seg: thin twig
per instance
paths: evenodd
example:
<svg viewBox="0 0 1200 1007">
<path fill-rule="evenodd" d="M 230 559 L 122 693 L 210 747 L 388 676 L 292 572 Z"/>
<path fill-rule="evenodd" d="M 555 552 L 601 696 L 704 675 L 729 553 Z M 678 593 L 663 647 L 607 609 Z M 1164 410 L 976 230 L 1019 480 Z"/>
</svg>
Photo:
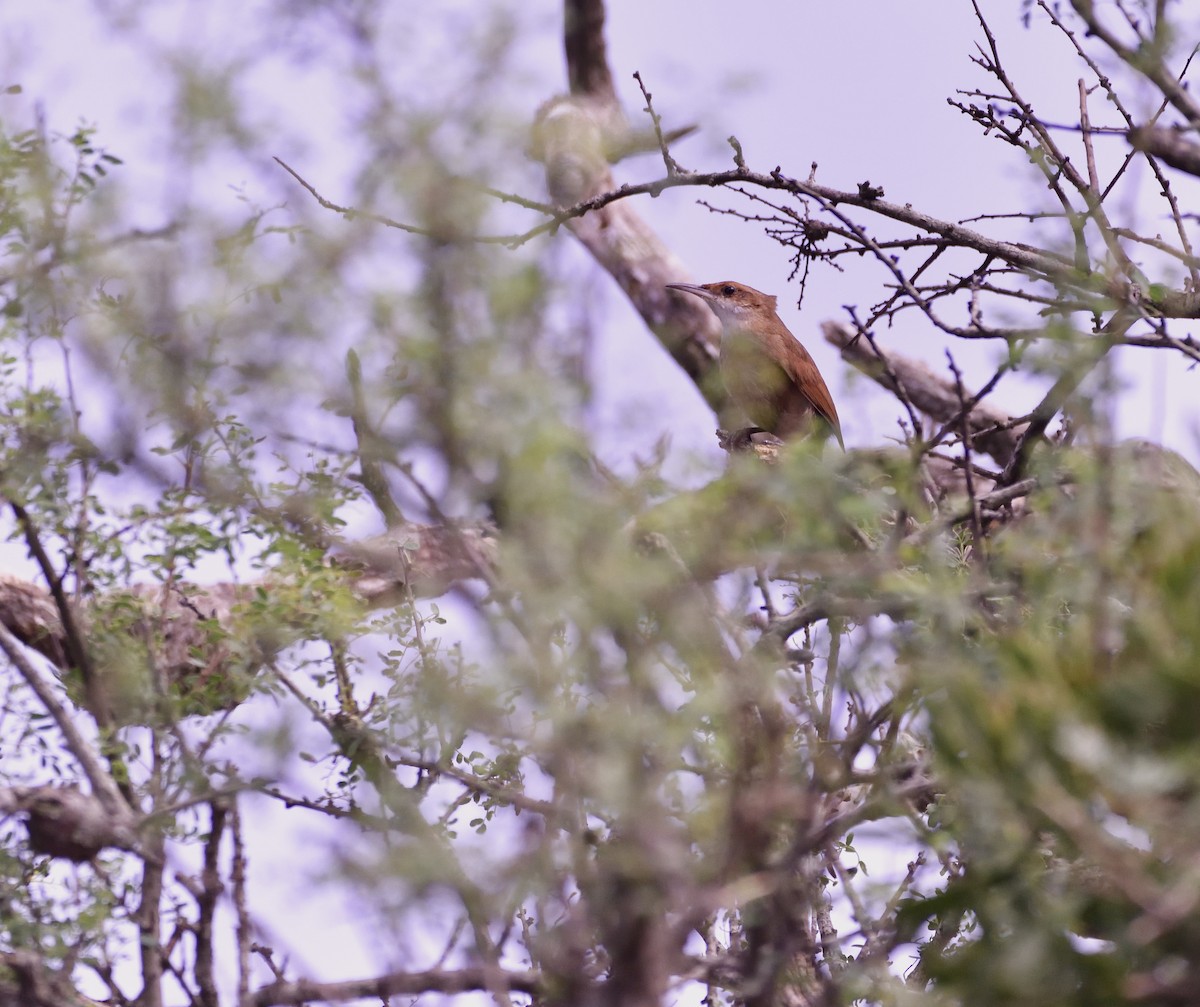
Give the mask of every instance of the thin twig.
<svg viewBox="0 0 1200 1007">
<path fill-rule="evenodd" d="M 649 114 L 658 146 L 668 177 L 673 177 L 680 174 L 684 171 L 671 154 L 663 134 L 661 118 L 654 109 L 652 101 L 652 95 L 647 89 L 639 72 L 634 71 L 633 77 L 637 82 L 646 104 L 644 110 Z"/>
</svg>

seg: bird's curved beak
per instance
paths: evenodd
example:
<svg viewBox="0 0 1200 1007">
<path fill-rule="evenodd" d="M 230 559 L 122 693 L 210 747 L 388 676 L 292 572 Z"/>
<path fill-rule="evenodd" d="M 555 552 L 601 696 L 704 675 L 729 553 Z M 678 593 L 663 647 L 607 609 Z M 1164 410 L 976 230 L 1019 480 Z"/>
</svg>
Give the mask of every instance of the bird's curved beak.
<svg viewBox="0 0 1200 1007">
<path fill-rule="evenodd" d="M 665 285 L 668 289 L 678 290 L 696 295 L 707 301 L 712 301 L 713 297 L 712 293 L 700 285 L 688 283 L 669 283 Z"/>
</svg>

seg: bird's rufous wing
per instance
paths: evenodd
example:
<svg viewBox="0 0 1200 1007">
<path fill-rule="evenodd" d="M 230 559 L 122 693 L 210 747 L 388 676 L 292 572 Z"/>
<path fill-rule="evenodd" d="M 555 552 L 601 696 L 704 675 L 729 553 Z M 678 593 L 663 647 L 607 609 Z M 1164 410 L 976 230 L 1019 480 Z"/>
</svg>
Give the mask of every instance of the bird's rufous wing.
<svg viewBox="0 0 1200 1007">
<path fill-rule="evenodd" d="M 843 449 L 844 447 L 838 414 L 831 395 L 813 359 L 806 349 L 797 341 L 798 353 L 792 354 L 785 358 L 785 368 L 795 386 L 808 401 L 814 410 L 830 425 Z"/>
</svg>

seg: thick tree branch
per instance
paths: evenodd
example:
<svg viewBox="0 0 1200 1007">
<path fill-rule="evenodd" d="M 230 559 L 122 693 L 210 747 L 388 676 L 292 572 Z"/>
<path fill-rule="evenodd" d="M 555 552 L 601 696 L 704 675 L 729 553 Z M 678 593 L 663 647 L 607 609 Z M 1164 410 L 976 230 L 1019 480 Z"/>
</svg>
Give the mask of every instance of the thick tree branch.
<svg viewBox="0 0 1200 1007">
<path fill-rule="evenodd" d="M 604 30 L 606 13 L 603 0 L 566 0 L 564 7 L 564 43 L 570 91 L 574 95 L 585 95 L 615 104 L 616 97 L 612 74 L 608 63 Z"/>
<path fill-rule="evenodd" d="M 719 322 L 701 302 L 672 295 L 664 286 L 687 276 L 685 266 L 630 205 L 607 196 L 616 188 L 606 152 L 611 143 L 613 108 L 596 106 L 591 100 L 557 99 L 541 109 L 535 131 L 535 153 L 546 166 L 548 188 L 559 206 L 570 207 L 557 213 L 553 227 L 564 223 L 623 290 L 656 336 L 719 412 L 724 392 L 712 379 L 719 340 Z"/>
</svg>

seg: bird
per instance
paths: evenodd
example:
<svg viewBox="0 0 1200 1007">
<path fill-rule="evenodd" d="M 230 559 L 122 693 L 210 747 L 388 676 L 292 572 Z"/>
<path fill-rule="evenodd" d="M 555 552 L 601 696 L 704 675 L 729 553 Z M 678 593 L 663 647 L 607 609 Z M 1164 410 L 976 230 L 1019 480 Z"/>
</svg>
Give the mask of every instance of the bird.
<svg viewBox="0 0 1200 1007">
<path fill-rule="evenodd" d="M 838 413 L 830 393 L 811 355 L 780 319 L 776 310 L 777 298 L 732 280 L 706 284 L 668 283 L 666 287 L 701 297 L 722 322 L 720 372 L 732 402 L 755 427 L 785 440 L 808 436 L 827 437 L 831 432 L 845 451 Z"/>
</svg>

